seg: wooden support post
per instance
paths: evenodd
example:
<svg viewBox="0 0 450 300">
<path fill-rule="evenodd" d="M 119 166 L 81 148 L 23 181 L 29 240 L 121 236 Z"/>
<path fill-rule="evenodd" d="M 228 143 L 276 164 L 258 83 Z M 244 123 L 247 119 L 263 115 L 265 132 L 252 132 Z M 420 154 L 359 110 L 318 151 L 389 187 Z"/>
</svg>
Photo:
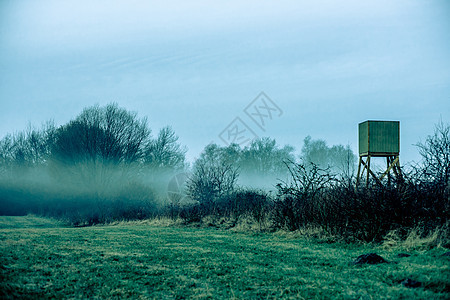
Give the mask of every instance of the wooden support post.
<svg viewBox="0 0 450 300">
<path fill-rule="evenodd" d="M 356 180 L 356 185 L 357 187 L 359 183 L 361 168 L 362 158 L 360 155 L 359 159 L 358 168 Z"/>
<path fill-rule="evenodd" d="M 389 178 L 390 176 L 389 174 L 391 169 L 393 170 L 397 177 L 398 174 L 395 172 L 397 172 L 396 167 L 399 159 L 398 155 L 391 163 L 391 160 L 388 156 L 387 160 L 388 164 L 387 165 L 387 170 L 381 175 L 380 180 L 382 180 L 387 174 Z"/>
<path fill-rule="evenodd" d="M 391 184 L 390 168 L 391 166 L 391 159 L 389 156 L 386 158 L 387 162 L 387 170 L 388 182 L 388 186 L 392 185 Z"/>
<path fill-rule="evenodd" d="M 356 185 L 358 186 L 360 182 L 361 178 L 365 177 L 366 181 L 366 187 L 368 187 L 370 178 L 372 176 L 376 183 L 382 186 L 382 181 L 387 174 L 388 178 L 388 184 L 391 184 L 391 170 L 397 178 L 401 178 L 401 171 L 399 161 L 399 156 L 386 156 L 386 164 L 387 168 L 380 177 L 371 170 L 370 166 L 372 157 L 370 154 L 364 157 L 367 157 L 365 161 L 363 156 L 360 156 L 359 161 L 357 174 Z M 363 173 L 366 172 L 366 174 Z"/>
</svg>

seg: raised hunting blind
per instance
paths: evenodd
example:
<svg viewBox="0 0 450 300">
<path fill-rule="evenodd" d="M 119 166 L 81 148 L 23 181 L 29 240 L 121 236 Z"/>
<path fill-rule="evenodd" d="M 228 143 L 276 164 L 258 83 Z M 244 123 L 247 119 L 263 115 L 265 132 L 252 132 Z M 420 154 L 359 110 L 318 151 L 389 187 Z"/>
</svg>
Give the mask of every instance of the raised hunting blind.
<svg viewBox="0 0 450 300">
<path fill-rule="evenodd" d="M 369 183 L 370 175 L 374 178 L 377 183 L 381 184 L 382 179 L 387 176 L 389 184 L 391 179 L 391 170 L 398 180 L 401 178 L 401 172 L 399 160 L 400 144 L 400 121 L 377 121 L 369 120 L 359 124 L 359 162 L 357 176 L 357 185 L 364 176 L 365 171 L 366 185 Z M 378 176 L 370 169 L 371 159 L 374 157 L 385 157 L 387 166 L 385 172 Z"/>
</svg>

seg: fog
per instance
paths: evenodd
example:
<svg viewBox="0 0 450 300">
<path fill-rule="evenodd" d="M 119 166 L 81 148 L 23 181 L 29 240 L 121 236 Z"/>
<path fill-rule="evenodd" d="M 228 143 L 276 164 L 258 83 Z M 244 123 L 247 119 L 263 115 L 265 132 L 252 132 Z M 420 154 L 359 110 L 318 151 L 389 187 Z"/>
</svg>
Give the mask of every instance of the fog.
<svg viewBox="0 0 450 300">
<path fill-rule="evenodd" d="M 291 145 L 279 145 L 274 138 L 257 138 L 245 147 L 234 144 L 223 146 L 213 143 L 206 145 L 199 158 L 192 164 L 188 164 L 185 159 L 186 147 L 180 144 L 177 135 L 168 125 L 154 135 L 145 118 L 112 103 L 105 106 L 88 106 L 64 126 L 56 126 L 51 120 L 39 128 L 30 125 L 26 131 L 8 135 L 0 141 L 0 178 L 2 209 L 1 214 L 22 214 L 33 213 L 60 218 L 75 224 L 106 222 L 118 219 L 140 219 L 163 213 L 170 206 L 196 203 L 196 195 L 203 192 L 212 199 L 240 189 L 258 190 L 274 194 L 278 183 L 287 181 L 291 175 L 286 164 L 302 160 L 306 163 L 317 163 L 331 172 L 345 174 L 351 178 L 354 174 L 356 159 L 350 147 L 338 146 L 328 147 L 325 141 L 306 138 L 300 155 Z M 201 185 L 201 192 L 194 188 L 201 178 Z M 349 168 L 346 172 L 341 167 L 345 165 Z"/>
</svg>

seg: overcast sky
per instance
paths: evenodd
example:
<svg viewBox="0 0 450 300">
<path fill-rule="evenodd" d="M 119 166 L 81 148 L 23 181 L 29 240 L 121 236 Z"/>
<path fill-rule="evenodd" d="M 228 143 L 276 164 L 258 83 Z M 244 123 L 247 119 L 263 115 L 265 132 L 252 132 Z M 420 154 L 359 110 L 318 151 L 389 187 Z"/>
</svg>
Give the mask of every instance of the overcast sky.
<svg viewBox="0 0 450 300">
<path fill-rule="evenodd" d="M 45 1 L 0 0 L 0 138 L 9 133 L 24 130 L 29 123 L 36 126 L 52 118 L 60 126 L 78 115 L 84 107 L 114 102 L 147 118 L 154 135 L 164 125 L 171 125 L 187 147 L 189 160 L 194 159 L 209 142 L 226 145 L 228 129 L 238 125 L 256 136 L 270 136 L 282 144 L 291 144 L 299 151 L 306 136 L 327 141 L 329 145 L 349 143 L 357 154 L 357 124 L 367 119 L 401 121 L 401 161 L 419 160 L 417 150 L 413 145 L 433 132 L 434 124 L 441 120 L 450 121 L 450 1 L 218 1 Z M 264 126 L 257 126 L 262 117 L 250 113 L 256 105 L 264 116 Z M 262 92 L 269 97 L 252 102 Z M 263 99 L 268 106 L 260 108 Z"/>
</svg>

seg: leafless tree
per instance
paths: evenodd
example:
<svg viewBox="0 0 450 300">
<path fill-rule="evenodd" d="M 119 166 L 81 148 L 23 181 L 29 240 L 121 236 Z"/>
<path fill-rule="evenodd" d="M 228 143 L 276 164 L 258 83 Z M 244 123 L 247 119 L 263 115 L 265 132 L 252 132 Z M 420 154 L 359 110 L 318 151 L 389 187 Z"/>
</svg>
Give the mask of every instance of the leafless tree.
<svg viewBox="0 0 450 300">
<path fill-rule="evenodd" d="M 210 205 L 217 199 L 233 191 L 238 175 L 238 170 L 230 164 L 225 164 L 209 163 L 206 161 L 198 161 L 194 168 L 194 172 L 188 180 L 187 187 L 189 197 L 193 200 L 197 201 L 201 204 Z"/>
<path fill-rule="evenodd" d="M 54 157 L 67 164 L 91 162 L 98 162 L 109 164 L 131 163 L 142 159 L 144 152 L 144 148 L 149 141 L 150 133 L 150 129 L 148 129 L 146 119 L 138 119 L 136 113 L 127 111 L 118 107 L 117 104 L 110 104 L 105 107 L 96 106 L 85 109 L 77 118 L 58 130 L 53 150 Z"/>
<path fill-rule="evenodd" d="M 435 127 L 434 134 L 427 137 L 426 141 L 423 143 L 421 142 L 416 145 L 417 146 L 422 157 L 423 166 L 422 167 L 422 174 L 425 180 L 436 183 L 438 188 L 448 190 L 450 175 L 450 124 L 444 124 L 441 120 Z"/>
<path fill-rule="evenodd" d="M 53 122 L 50 121 L 42 125 L 40 129 L 35 128 L 30 125 L 28 127 L 25 131 L 6 135 L 0 142 L 0 167 L 4 170 L 8 168 L 20 166 L 21 167 L 29 167 L 41 165 L 47 162 L 51 152 L 51 144 L 53 143 L 54 135 L 56 130 Z"/>
<path fill-rule="evenodd" d="M 53 162 L 52 171 L 60 180 L 65 178 L 73 184 L 81 184 L 87 187 L 102 188 L 107 191 L 113 184 L 130 179 L 136 174 L 133 168 L 139 165 L 145 154 L 145 149 L 150 140 L 150 130 L 147 125 L 146 119 L 138 119 L 137 113 L 128 111 L 115 104 L 110 104 L 104 107 L 95 106 L 84 109 L 80 115 L 70 122 L 57 130 L 52 148 L 52 156 Z"/>
<path fill-rule="evenodd" d="M 263 138 L 255 139 L 250 145 L 242 150 L 240 163 L 243 173 L 250 175 L 256 174 L 260 176 L 273 175 L 273 177 L 287 175 L 286 169 L 283 163 L 286 160 L 294 160 L 294 149 L 291 145 L 286 145 L 282 148 L 277 145 L 276 140 L 265 137 Z"/>
<path fill-rule="evenodd" d="M 185 157 L 186 149 L 178 143 L 178 137 L 170 126 L 166 126 L 160 130 L 157 138 L 149 143 L 145 155 L 145 160 L 149 165 L 158 169 L 183 169 L 185 166 Z"/>
<path fill-rule="evenodd" d="M 349 145 L 345 146 L 341 145 L 334 145 L 329 147 L 325 141 L 320 139 L 314 140 L 308 135 L 304 140 L 304 144 L 301 150 L 301 158 L 305 164 L 306 167 L 310 167 L 312 163 L 317 166 L 323 168 L 329 168 L 329 170 L 338 174 L 341 179 L 351 180 L 355 172 L 357 164 L 357 156 L 354 154 Z"/>
</svg>

